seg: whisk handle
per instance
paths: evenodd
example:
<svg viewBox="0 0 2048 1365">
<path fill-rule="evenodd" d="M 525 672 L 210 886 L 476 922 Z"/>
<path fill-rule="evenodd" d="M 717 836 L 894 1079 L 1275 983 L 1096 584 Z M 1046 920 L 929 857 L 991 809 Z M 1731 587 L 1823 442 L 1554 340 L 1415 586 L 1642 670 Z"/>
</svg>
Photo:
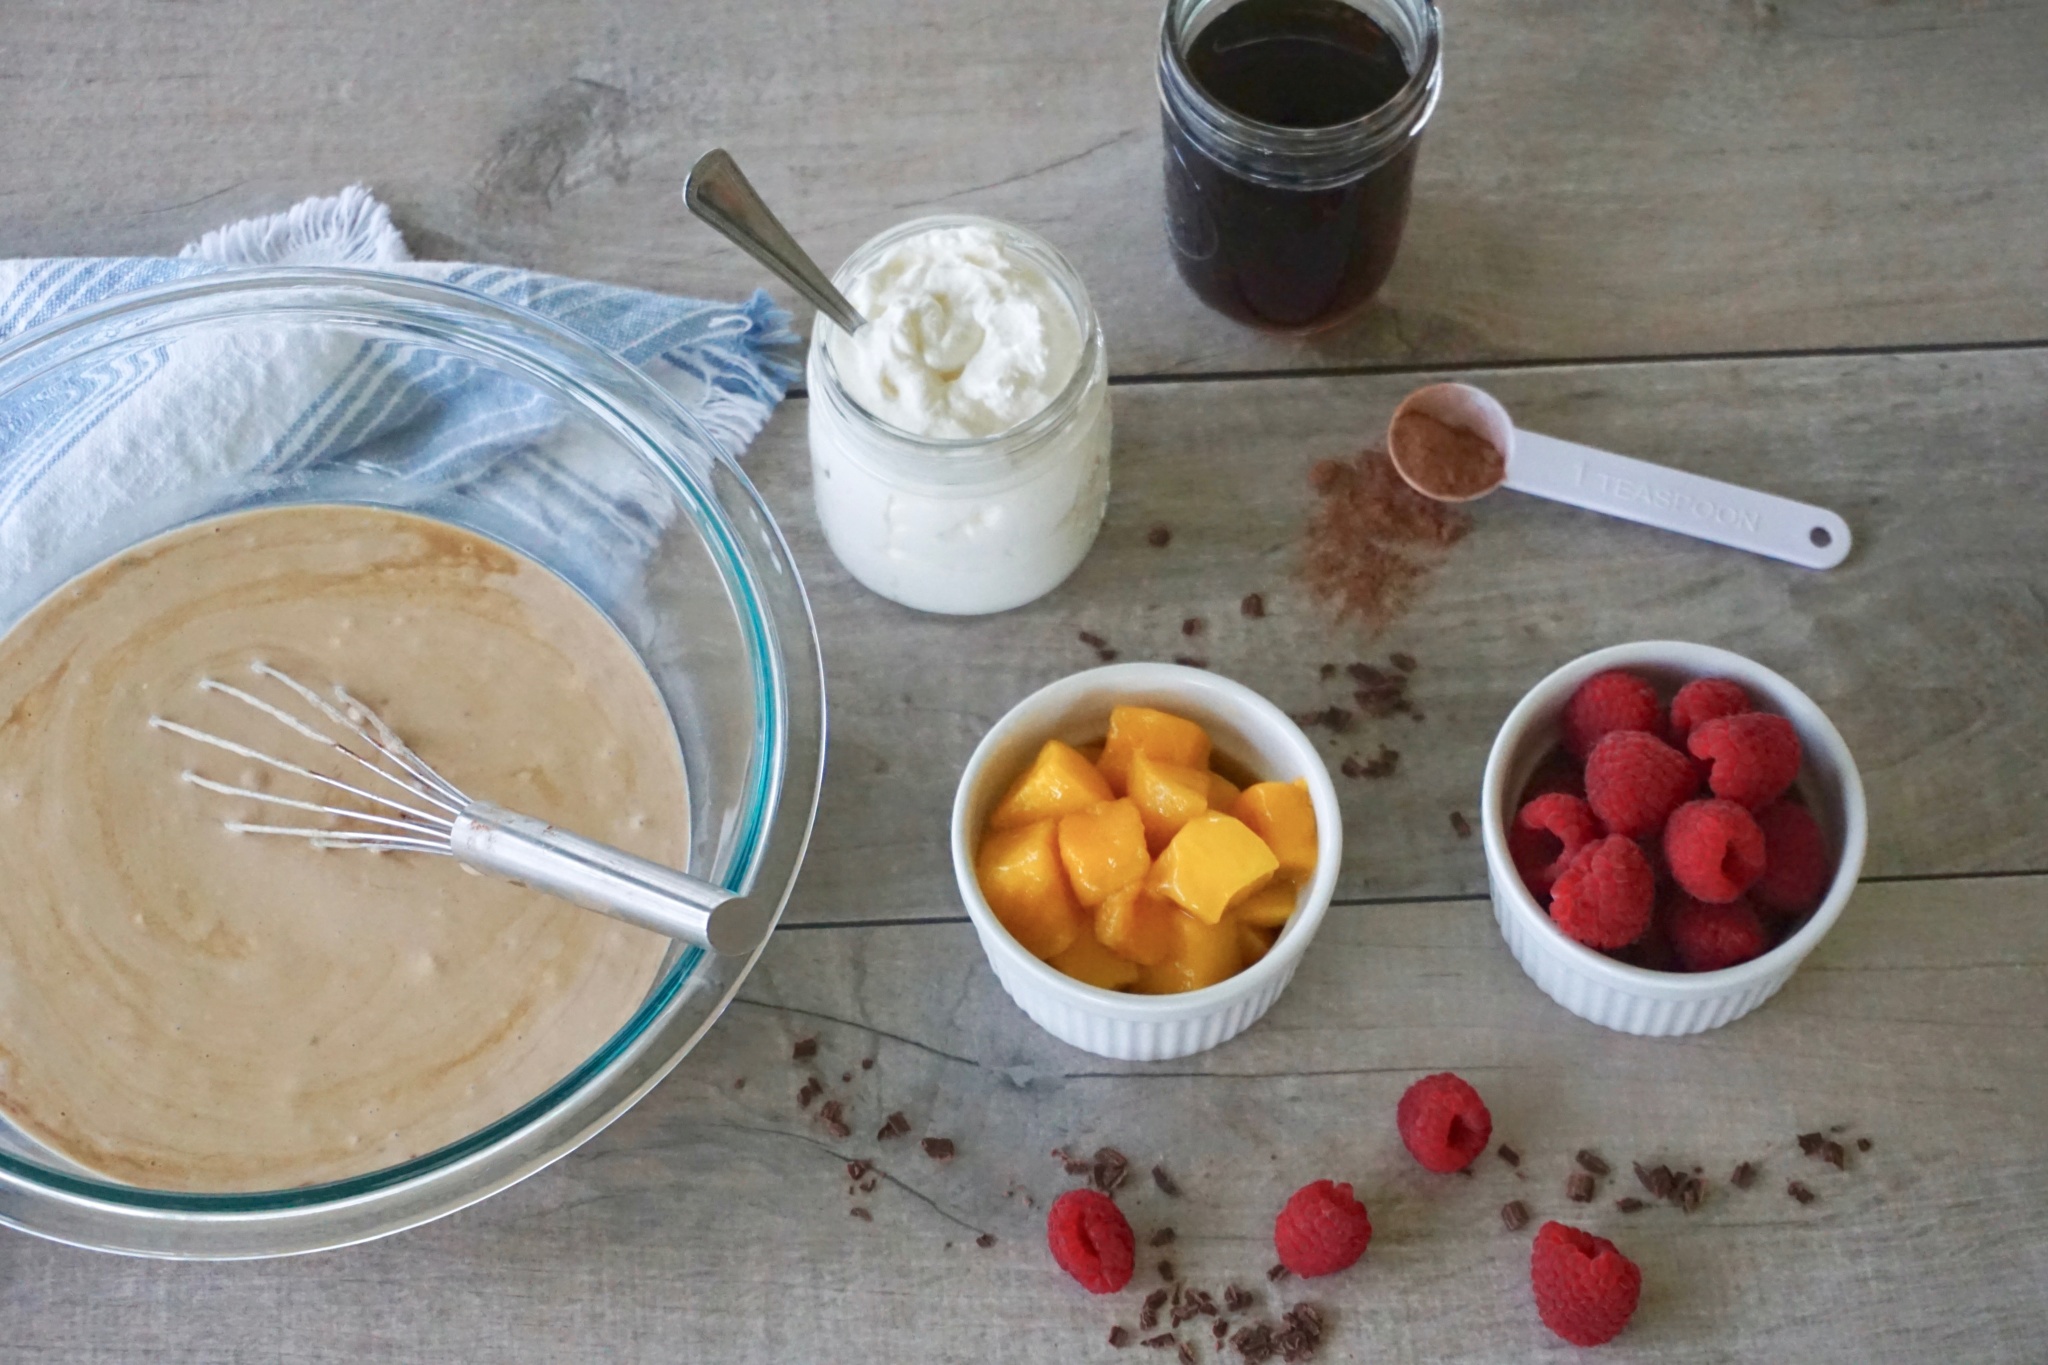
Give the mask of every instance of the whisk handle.
<svg viewBox="0 0 2048 1365">
<path fill-rule="evenodd" d="M 722 954 L 741 955 L 752 952 L 767 934 L 769 916 L 765 906 L 720 887 L 536 819 L 485 803 L 474 803 L 456 818 L 451 838 L 455 856 L 472 867 L 561 897 L 582 906 Z"/>
</svg>

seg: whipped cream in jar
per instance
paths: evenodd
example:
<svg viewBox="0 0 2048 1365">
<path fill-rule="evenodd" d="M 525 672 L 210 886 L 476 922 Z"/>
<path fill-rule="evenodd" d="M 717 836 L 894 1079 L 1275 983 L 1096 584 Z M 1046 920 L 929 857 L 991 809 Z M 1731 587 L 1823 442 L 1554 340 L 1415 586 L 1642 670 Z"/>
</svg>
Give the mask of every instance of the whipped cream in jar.
<svg viewBox="0 0 2048 1365">
<path fill-rule="evenodd" d="M 814 502 L 829 543 L 843 566 L 868 588 L 903 605 L 940 614 L 986 614 L 1020 606 L 1057 587 L 1085 557 L 1101 525 L 1108 493 L 1111 426 L 1105 349 L 1098 319 L 1076 272 L 1048 242 L 1019 228 L 975 215 L 942 215 L 913 220 L 879 235 L 852 253 L 833 281 L 870 323 L 851 336 L 821 316 L 815 325 L 807 365 Z"/>
</svg>

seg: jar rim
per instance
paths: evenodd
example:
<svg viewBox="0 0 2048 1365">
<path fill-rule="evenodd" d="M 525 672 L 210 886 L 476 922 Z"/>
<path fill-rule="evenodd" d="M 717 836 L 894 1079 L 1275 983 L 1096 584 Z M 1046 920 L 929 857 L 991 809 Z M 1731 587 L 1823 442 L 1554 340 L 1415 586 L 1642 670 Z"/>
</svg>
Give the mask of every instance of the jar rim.
<svg viewBox="0 0 2048 1365">
<path fill-rule="evenodd" d="M 1039 446 L 1064 426 L 1083 403 L 1101 366 L 1104 343 L 1100 322 L 1079 273 L 1060 251 L 1040 235 L 998 219 L 976 214 L 932 214 L 909 219 L 871 237 L 849 254 L 832 275 L 834 285 L 844 290 L 855 274 L 892 245 L 925 232 L 952 227 L 985 227 L 1008 239 L 1043 267 L 1071 310 L 1082 341 L 1073 372 L 1059 392 L 1034 415 L 988 436 L 938 437 L 915 434 L 873 413 L 850 394 L 838 374 L 827 337 L 838 325 L 820 314 L 815 325 L 810 349 L 815 369 L 825 382 L 813 385 L 812 398 L 855 420 L 907 458 L 964 475 L 1013 465 L 1018 455 Z"/>
<path fill-rule="evenodd" d="M 1315 188 L 1348 178 L 1392 158 L 1399 144 L 1420 134 L 1432 116 L 1441 91 L 1442 17 L 1435 0 L 1388 0 L 1413 23 L 1413 63 L 1406 82 L 1392 98 L 1353 120 L 1312 128 L 1291 127 L 1249 117 L 1219 102 L 1195 77 L 1186 60 L 1182 39 L 1193 37 L 1192 21 L 1214 10 L 1218 15 L 1231 6 L 1222 0 L 1168 0 L 1162 17 L 1157 82 L 1162 100 L 1171 116 L 1200 124 L 1200 131 L 1240 163 L 1275 157 L 1297 160 L 1303 174 L 1283 177 L 1303 188 Z M 1344 0 L 1364 13 L 1368 9 L 1354 0 Z M 1388 29 L 1398 44 L 1405 36 Z"/>
</svg>

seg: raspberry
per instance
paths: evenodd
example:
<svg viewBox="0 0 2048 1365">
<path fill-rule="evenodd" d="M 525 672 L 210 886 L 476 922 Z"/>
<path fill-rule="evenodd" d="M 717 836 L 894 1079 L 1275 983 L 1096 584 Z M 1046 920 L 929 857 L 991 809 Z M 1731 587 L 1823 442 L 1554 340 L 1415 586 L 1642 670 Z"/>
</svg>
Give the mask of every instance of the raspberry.
<svg viewBox="0 0 2048 1365">
<path fill-rule="evenodd" d="M 1595 1346 L 1609 1341 L 1623 1330 L 1636 1308 L 1641 1288 L 1641 1270 L 1608 1240 L 1550 1220 L 1538 1230 L 1531 1252 L 1531 1284 L 1540 1318 L 1553 1332 L 1576 1346 Z"/>
<path fill-rule="evenodd" d="M 1354 1197 L 1352 1185 L 1321 1179 L 1297 1189 L 1275 1219 L 1274 1241 L 1279 1260 L 1292 1273 L 1305 1278 L 1332 1274 L 1353 1265 L 1366 1251 L 1372 1232 L 1366 1207 Z"/>
<path fill-rule="evenodd" d="M 1752 708 L 1748 695 L 1738 682 L 1720 678 L 1702 678 L 1686 683 L 1673 698 L 1669 713 L 1669 738 L 1674 745 L 1683 749 L 1692 730 L 1703 721 L 1749 712 Z"/>
<path fill-rule="evenodd" d="M 1668 930 L 1679 965 L 1689 972 L 1717 971 L 1761 956 L 1769 945 L 1765 925 L 1746 898 L 1723 903 L 1706 903 L 1680 893 L 1670 911 Z"/>
<path fill-rule="evenodd" d="M 1485 1151 L 1493 1128 L 1490 1113 L 1475 1089 L 1463 1079 L 1449 1072 L 1427 1076 L 1415 1082 L 1404 1093 L 1397 1106 L 1397 1127 L 1405 1146 L 1421 1165 L 1432 1171 L 1447 1174 L 1463 1169 Z"/>
<path fill-rule="evenodd" d="M 1539 898 L 1547 897 L 1556 879 L 1585 845 L 1601 837 L 1605 832 L 1584 799 L 1562 793 L 1549 793 L 1527 801 L 1518 813 L 1508 839 L 1510 853 L 1530 892 Z"/>
<path fill-rule="evenodd" d="M 1633 840 L 1621 835 L 1610 835 L 1585 847 L 1552 887 L 1551 919 L 1571 938 L 1594 949 L 1615 949 L 1634 941 L 1649 927 L 1655 900 L 1655 874 L 1645 854 Z"/>
<path fill-rule="evenodd" d="M 1097 1294 L 1113 1293 L 1123 1289 L 1132 1277 L 1135 1258 L 1134 1233 L 1122 1212 L 1107 1195 L 1091 1189 L 1078 1189 L 1062 1194 L 1050 1207 L 1047 1225 L 1048 1246 L 1055 1261 L 1089 1292 Z"/>
<path fill-rule="evenodd" d="M 1754 817 L 1742 806 L 1724 799 L 1704 799 L 1688 802 L 1672 814 L 1664 832 L 1663 851 L 1677 886 L 1701 901 L 1720 903 L 1732 901 L 1750 888 L 1763 875 L 1766 864 L 1766 840 Z"/>
<path fill-rule="evenodd" d="M 1748 713 L 1701 722 L 1688 737 L 1688 751 L 1711 764 L 1707 783 L 1715 795 L 1737 802 L 1754 812 L 1785 794 L 1798 775 L 1801 758 L 1800 740 L 1790 722 L 1781 716 L 1765 713 Z"/>
<path fill-rule="evenodd" d="M 1763 910 L 1782 915 L 1801 915 L 1816 908 L 1834 872 L 1825 837 L 1814 817 L 1803 806 L 1782 800 L 1765 808 L 1755 817 L 1764 839 L 1764 872 L 1754 887 L 1755 899 Z"/>
<path fill-rule="evenodd" d="M 1624 671 L 1609 671 L 1594 675 L 1581 684 L 1567 703 L 1562 720 L 1564 748 L 1573 756 L 1584 760 L 1601 737 L 1614 731 L 1638 731 L 1656 734 L 1662 730 L 1662 707 L 1656 692 L 1648 682 Z"/>
<path fill-rule="evenodd" d="M 1674 809 L 1698 792 L 1701 776 L 1693 761 L 1655 736 L 1631 730 L 1608 734 L 1596 744 L 1586 764 L 1587 802 L 1609 832 L 1642 839 L 1657 834 Z"/>
</svg>

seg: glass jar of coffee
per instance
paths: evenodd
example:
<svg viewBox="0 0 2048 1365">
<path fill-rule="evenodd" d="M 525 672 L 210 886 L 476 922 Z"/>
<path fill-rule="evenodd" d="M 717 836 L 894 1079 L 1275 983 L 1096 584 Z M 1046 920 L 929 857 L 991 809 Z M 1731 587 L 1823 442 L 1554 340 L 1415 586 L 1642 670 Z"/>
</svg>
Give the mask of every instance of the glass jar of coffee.
<svg viewBox="0 0 2048 1365">
<path fill-rule="evenodd" d="M 1278 332 L 1309 333 L 1340 325 L 1361 310 L 1387 278 L 1403 231 L 1419 138 L 1437 103 L 1441 86 L 1441 21 L 1433 0 L 1167 0 L 1158 65 L 1164 130 L 1167 231 L 1174 259 L 1186 283 L 1210 306 L 1239 321 Z"/>
</svg>

